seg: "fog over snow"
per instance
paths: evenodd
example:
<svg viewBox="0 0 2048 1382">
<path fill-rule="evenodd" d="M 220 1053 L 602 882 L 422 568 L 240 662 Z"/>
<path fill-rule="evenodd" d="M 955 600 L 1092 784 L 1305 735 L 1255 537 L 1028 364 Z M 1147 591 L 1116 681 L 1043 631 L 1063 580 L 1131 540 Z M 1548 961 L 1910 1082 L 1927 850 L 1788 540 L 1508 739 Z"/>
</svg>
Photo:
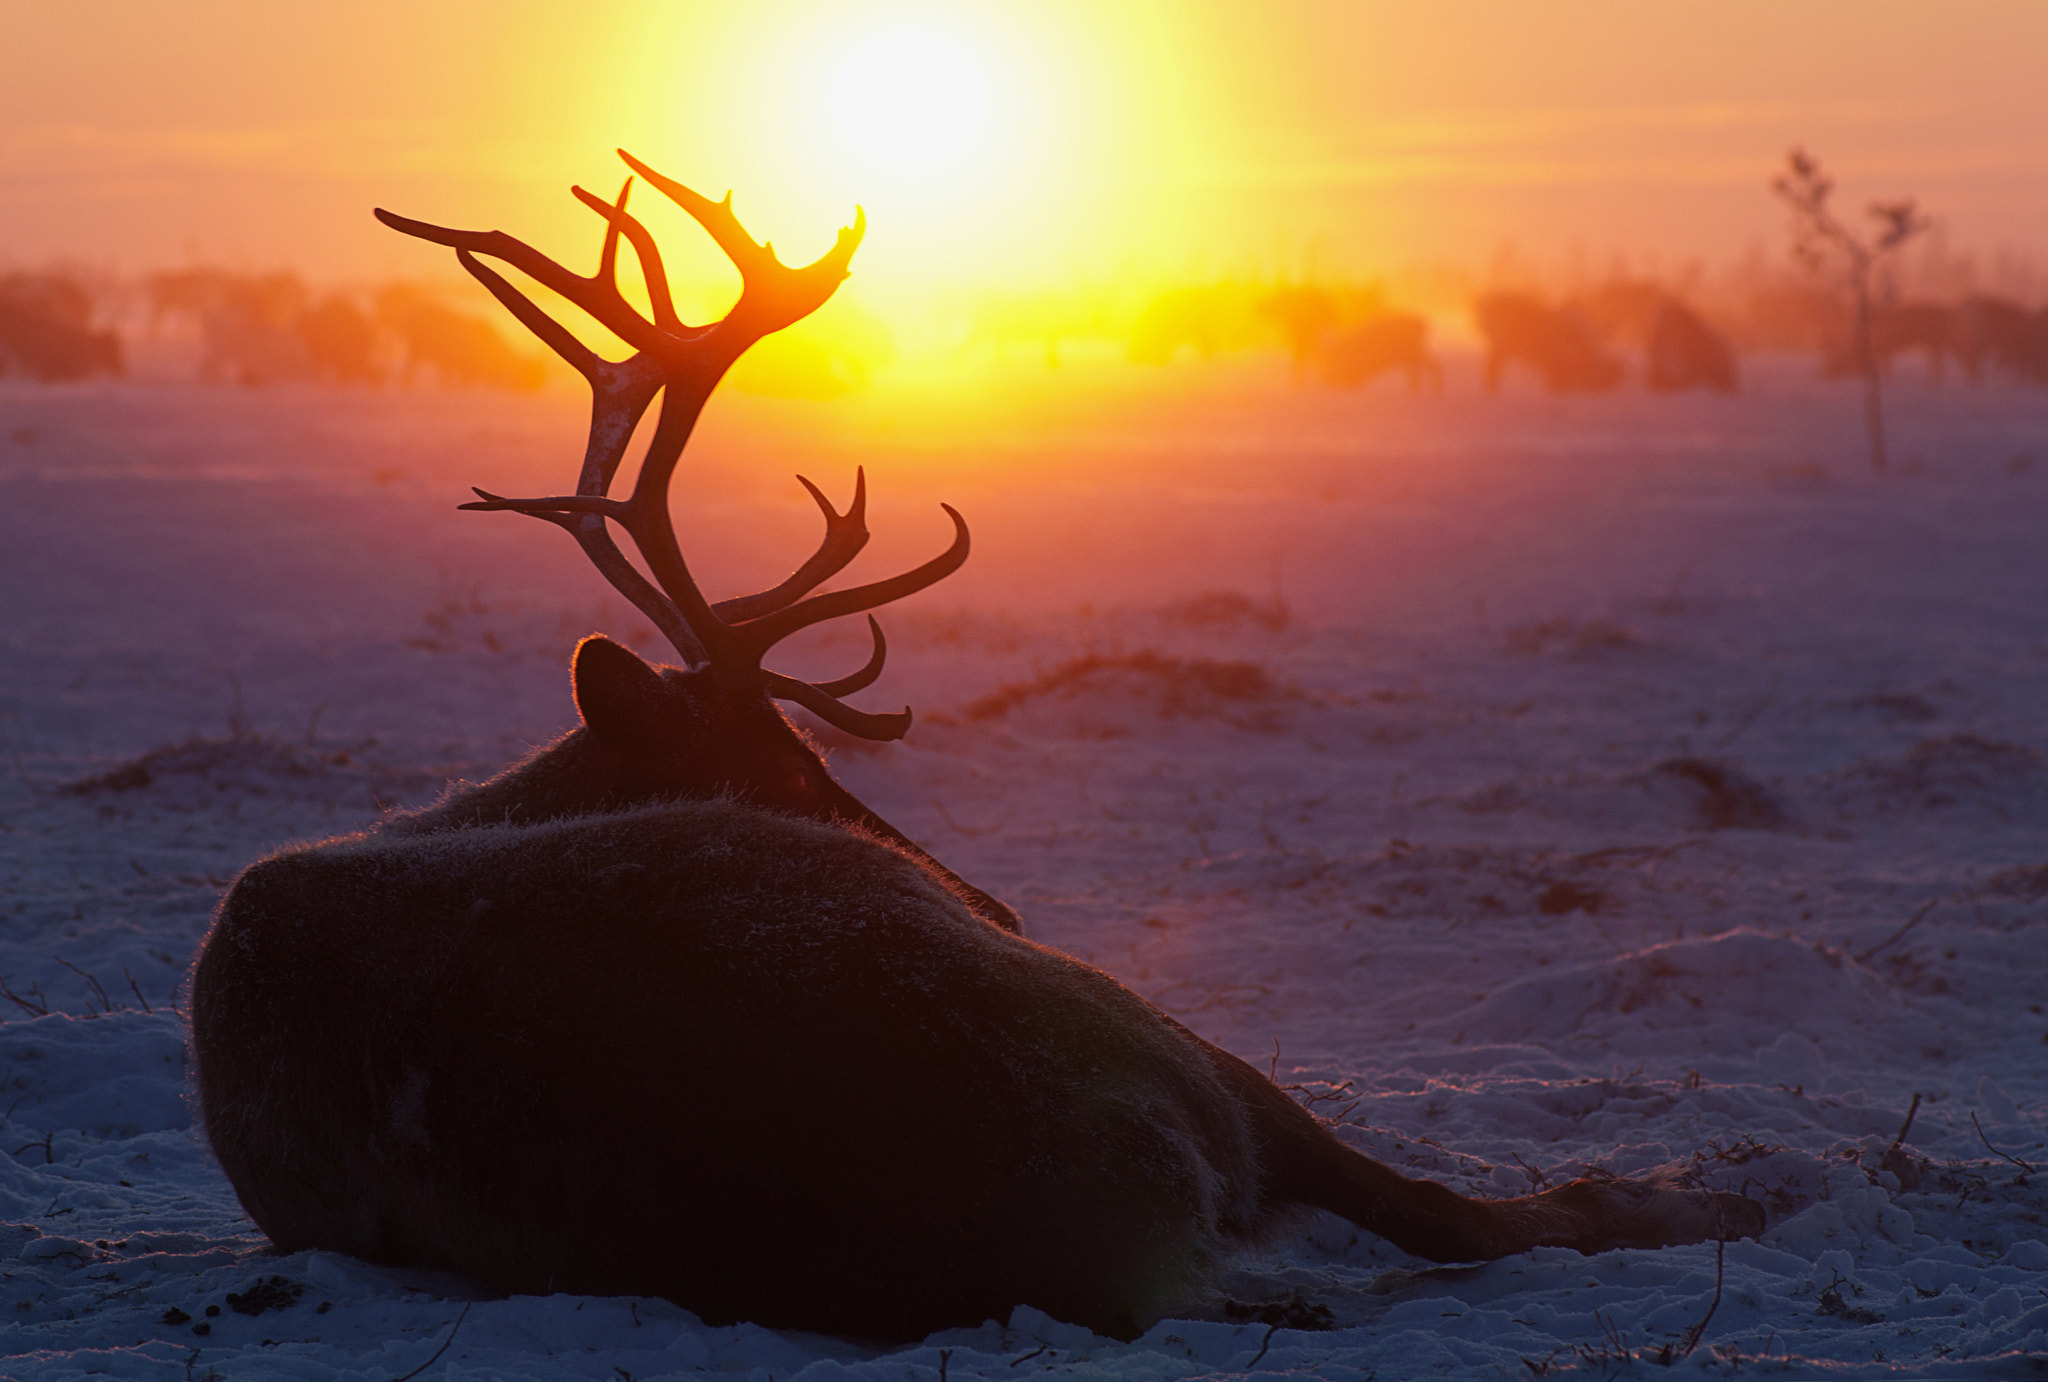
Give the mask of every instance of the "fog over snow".
<svg viewBox="0 0 2048 1382">
<path fill-rule="evenodd" d="M 943 498 L 973 525 L 975 552 L 961 575 L 885 613 L 893 659 L 862 706 L 919 713 L 904 743 L 835 746 L 833 767 L 854 791 L 965 877 L 1020 907 L 1033 937 L 1084 957 L 1294 1089 L 1362 1152 L 1477 1195 L 1513 1195 L 1593 1168 L 1625 1175 L 1677 1163 L 1769 1207 L 1762 1240 L 1591 1257 L 1550 1249 L 1477 1267 L 1434 1268 L 1330 1217 L 1303 1222 L 1132 1343 L 1098 1337 L 1030 1310 L 902 1347 L 704 1323 L 662 1299 L 499 1299 L 461 1277 L 267 1249 L 195 1131 L 181 1008 L 185 971 L 225 883 L 264 852 L 359 827 L 501 765 L 573 724 L 566 655 L 590 631 L 655 642 L 558 530 L 514 516 L 455 513 L 468 487 L 560 493 L 582 452 L 580 399 L 164 385 L 0 386 L 0 1376 L 26 1378 L 838 1379 L 1159 1378 L 1283 1371 L 1339 1378 L 1607 1376 L 1637 1368 L 1864 1377 L 2040 1376 L 2048 1341 L 2048 391 L 1897 384 L 1892 474 L 1867 473 L 1853 388 L 1761 365 L 1740 398 L 1483 399 L 1468 364 L 1441 398 L 1290 390 L 1278 370 L 1188 368 L 1124 394 L 1088 369 L 1022 371 L 989 382 L 990 411 L 901 396 L 826 406 L 721 394 L 675 485 L 683 545 L 715 598 L 778 580 L 817 539 L 799 470 L 842 503 L 865 464 L 876 540 L 849 578 L 902 568 L 944 546 Z M 853 620 L 791 642 L 784 671 L 835 676 L 866 655 Z M 791 1137 L 832 1139 L 795 1088 L 773 1094 Z"/>
</svg>

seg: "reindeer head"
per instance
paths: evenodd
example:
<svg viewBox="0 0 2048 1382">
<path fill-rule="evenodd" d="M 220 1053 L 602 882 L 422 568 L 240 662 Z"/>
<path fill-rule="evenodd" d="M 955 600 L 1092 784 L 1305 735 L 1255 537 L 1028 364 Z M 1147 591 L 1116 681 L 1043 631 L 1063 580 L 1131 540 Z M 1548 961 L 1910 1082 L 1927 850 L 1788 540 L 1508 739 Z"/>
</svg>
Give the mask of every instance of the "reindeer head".
<svg viewBox="0 0 2048 1382">
<path fill-rule="evenodd" d="M 658 673 L 617 644 L 595 639 L 579 647 L 575 675 L 578 704 L 593 738 L 622 756 L 621 795 L 726 789 L 787 809 L 813 812 L 830 779 L 770 700 L 791 700 L 848 734 L 875 740 L 898 739 L 910 727 L 910 713 L 876 714 L 848 707 L 841 699 L 877 679 L 887 652 L 880 625 L 869 615 L 873 652 L 864 668 L 836 680 L 812 684 L 766 669 L 762 659 L 776 643 L 810 624 L 875 608 L 935 583 L 961 566 L 970 548 L 966 525 L 948 505 L 955 539 L 941 556 L 891 579 L 820 595 L 809 593 L 847 565 L 866 543 L 864 475 L 846 512 L 838 513 L 814 484 L 797 477 L 824 512 L 826 532 L 816 552 L 774 589 L 713 604 L 701 594 L 679 549 L 667 500 L 667 486 L 703 405 L 725 371 L 753 342 L 816 311 L 835 291 L 864 232 L 863 214 L 816 263 L 792 269 L 740 227 L 727 198 L 715 203 L 619 151 L 627 163 L 701 224 L 742 273 L 741 299 L 724 318 L 705 327 L 686 326 L 675 315 L 659 251 L 645 226 L 627 211 L 630 176 L 614 203 L 572 188 L 607 224 L 597 272 L 580 277 L 504 232 L 454 231 L 377 210 L 378 219 L 401 232 L 454 248 L 463 267 L 589 381 L 594 399 L 589 439 L 576 493 L 526 500 L 481 491 L 464 509 L 526 513 L 569 530 L 604 577 L 656 625 L 684 659 L 685 669 Z M 622 361 L 599 358 L 477 256 L 501 259 L 579 306 L 636 350 Z M 656 426 L 631 496 L 617 500 L 607 494 L 638 421 L 657 393 L 663 398 Z M 620 236 L 631 241 L 644 275 L 653 318 L 631 308 L 616 285 Z M 653 581 L 627 560 L 611 535 L 614 522 L 632 539 Z"/>
</svg>

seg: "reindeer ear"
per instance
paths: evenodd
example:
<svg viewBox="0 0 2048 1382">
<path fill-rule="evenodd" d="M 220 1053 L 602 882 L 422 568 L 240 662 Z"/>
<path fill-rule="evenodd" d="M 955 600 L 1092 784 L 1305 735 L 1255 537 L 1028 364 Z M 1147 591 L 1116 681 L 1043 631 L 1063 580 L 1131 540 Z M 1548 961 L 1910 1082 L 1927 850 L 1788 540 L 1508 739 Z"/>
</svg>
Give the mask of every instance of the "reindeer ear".
<svg viewBox="0 0 2048 1382">
<path fill-rule="evenodd" d="M 599 740 L 620 748 L 641 742 L 661 718 L 662 684 L 659 673 L 632 651 L 598 634 L 581 640 L 572 659 L 572 680 L 576 705 L 583 722 Z"/>
</svg>

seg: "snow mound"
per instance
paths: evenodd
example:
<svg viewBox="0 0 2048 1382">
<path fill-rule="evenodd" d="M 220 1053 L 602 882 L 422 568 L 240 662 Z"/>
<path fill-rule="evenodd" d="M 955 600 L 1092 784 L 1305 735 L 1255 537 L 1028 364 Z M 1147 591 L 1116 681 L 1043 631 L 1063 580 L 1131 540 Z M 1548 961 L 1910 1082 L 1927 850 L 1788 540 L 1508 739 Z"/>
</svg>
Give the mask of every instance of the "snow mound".
<svg viewBox="0 0 2048 1382">
<path fill-rule="evenodd" d="M 1696 1033 L 1715 1049 L 1755 1049 L 1807 1028 L 1832 1036 L 1844 1025 L 1860 1025 L 1878 1017 L 1894 1021 L 1903 1004 L 1881 979 L 1840 954 L 1797 941 L 1740 929 L 1713 938 L 1674 941 L 1592 964 L 1536 975 L 1511 983 L 1464 1014 L 1439 1024 L 1463 1032 L 1463 1040 L 1494 1045 L 1557 1043 L 1622 1026 L 1648 1033 Z"/>
<path fill-rule="evenodd" d="M 967 704 L 960 713 L 966 721 L 991 721 L 1016 715 L 1030 728 L 1071 738 L 1130 738 L 1142 720 L 1213 720 L 1256 732 L 1277 733 L 1287 728 L 1291 719 L 1286 712 L 1312 700 L 1304 690 L 1276 678 L 1261 664 L 1249 661 L 1172 656 L 1150 649 L 1124 654 L 1088 654 L 1067 660 L 1027 682 L 1010 683 Z"/>
<path fill-rule="evenodd" d="M 0 1080 L 4 1080 L 8 1133 L 19 1142 L 28 1132 L 77 1131 L 128 1139 L 149 1132 L 184 1130 L 190 1125 L 183 1020 L 175 1014 L 125 1011 L 78 1016 L 57 1013 L 0 1027 Z"/>
</svg>

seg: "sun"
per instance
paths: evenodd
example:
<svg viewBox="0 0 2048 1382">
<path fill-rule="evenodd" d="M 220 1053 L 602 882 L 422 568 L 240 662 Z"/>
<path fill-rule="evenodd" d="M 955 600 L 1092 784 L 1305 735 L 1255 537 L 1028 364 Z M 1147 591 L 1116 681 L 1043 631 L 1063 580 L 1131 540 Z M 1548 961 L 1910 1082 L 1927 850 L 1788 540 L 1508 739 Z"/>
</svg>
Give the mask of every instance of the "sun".
<svg viewBox="0 0 2048 1382">
<path fill-rule="evenodd" d="M 987 128 L 992 93 L 988 70 L 971 48 L 944 32 L 903 26 L 873 34 L 849 49 L 835 66 L 830 84 L 832 117 L 847 151 L 877 169 L 906 174 L 942 172 L 963 162 L 974 150 Z"/>
</svg>

